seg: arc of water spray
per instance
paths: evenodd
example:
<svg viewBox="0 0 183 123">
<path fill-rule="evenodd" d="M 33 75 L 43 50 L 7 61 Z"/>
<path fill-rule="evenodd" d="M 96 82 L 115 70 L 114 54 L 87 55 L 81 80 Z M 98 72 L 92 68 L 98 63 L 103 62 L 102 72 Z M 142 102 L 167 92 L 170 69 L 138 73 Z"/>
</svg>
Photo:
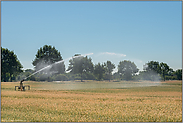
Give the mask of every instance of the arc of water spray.
<svg viewBox="0 0 183 123">
<path fill-rule="evenodd" d="M 90 53 L 86 54 L 77 56 L 71 57 L 67 59 L 56 62 L 41 69 L 37 71 L 25 78 L 22 80 L 25 80 L 30 77 L 36 74 L 37 73 L 41 72 L 42 71 L 51 67 L 52 65 L 61 63 L 67 60 L 80 57 L 91 55 L 93 55 L 93 53 Z"/>
</svg>

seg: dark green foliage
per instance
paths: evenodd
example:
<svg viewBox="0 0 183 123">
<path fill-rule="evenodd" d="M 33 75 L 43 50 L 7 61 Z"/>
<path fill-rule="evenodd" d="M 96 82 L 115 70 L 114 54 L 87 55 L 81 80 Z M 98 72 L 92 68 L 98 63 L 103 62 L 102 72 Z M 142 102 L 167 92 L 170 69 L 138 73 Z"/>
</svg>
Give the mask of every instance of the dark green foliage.
<svg viewBox="0 0 183 123">
<path fill-rule="evenodd" d="M 34 72 L 36 72 L 34 70 L 30 69 L 26 69 L 25 71 L 21 73 L 16 77 L 16 81 L 20 81 L 30 75 Z M 35 75 L 32 76 L 26 79 L 27 80 L 37 81 L 36 80 L 36 79 Z"/>
<path fill-rule="evenodd" d="M 148 78 L 150 74 L 151 76 L 151 73 L 157 74 L 158 76 L 162 75 L 161 76 L 164 81 L 168 79 L 169 80 L 173 80 L 175 79 L 174 74 L 173 68 L 172 70 L 167 64 L 162 62 L 160 63 L 156 61 L 151 61 L 147 63 L 146 62 L 146 67 L 144 69 L 147 75 L 148 73 L 149 75 L 148 74 Z"/>
<path fill-rule="evenodd" d="M 75 74 L 80 74 L 80 77 L 81 81 L 83 80 L 83 76 L 86 76 L 88 73 L 88 76 L 91 72 L 92 74 L 94 69 L 93 66 L 92 59 L 87 57 L 87 56 L 85 57 L 81 56 L 78 54 L 77 54 L 72 58 L 74 59 L 69 60 L 70 64 L 69 62 L 69 66 L 67 70 L 68 71 L 70 71 L 70 73 Z"/>
<path fill-rule="evenodd" d="M 53 76 L 52 79 L 52 80 L 57 81 L 68 81 L 69 80 L 67 76 L 64 74 L 57 74 Z"/>
<path fill-rule="evenodd" d="M 146 68 L 145 66 L 144 70 L 149 72 L 152 71 L 158 74 L 162 73 L 161 72 L 159 62 L 155 61 L 151 61 L 147 63 L 146 64 Z"/>
<path fill-rule="evenodd" d="M 169 68 L 168 74 L 166 75 L 170 76 L 173 76 L 174 74 L 174 72 L 172 68 Z"/>
<path fill-rule="evenodd" d="M 157 81 L 161 80 L 161 79 L 160 75 L 153 71 L 140 71 L 138 77 L 139 78 L 135 78 L 139 80 L 144 80 Z"/>
<path fill-rule="evenodd" d="M 16 54 L 13 53 L 15 52 L 8 50 L 6 47 L 6 49 L 1 47 L 1 81 L 5 81 L 3 82 L 15 80 L 15 78 L 18 74 L 22 72 L 22 68 L 23 68 L 16 55 Z"/>
<path fill-rule="evenodd" d="M 118 81 L 121 80 L 120 74 L 117 72 L 116 71 L 113 75 L 113 79 L 118 80 Z"/>
<path fill-rule="evenodd" d="M 96 78 L 94 74 L 92 73 L 86 73 L 85 76 L 86 74 L 86 78 L 83 79 L 87 80 L 95 80 Z"/>
<path fill-rule="evenodd" d="M 108 79 L 110 81 L 112 78 L 112 71 L 114 70 L 115 66 L 115 65 L 110 62 L 112 61 L 106 61 L 108 62 L 104 63 L 105 68 L 106 72 L 105 70 L 106 74 L 106 79 Z"/>
<path fill-rule="evenodd" d="M 177 80 L 177 77 L 175 76 L 165 76 L 165 79 L 168 80 Z"/>
<path fill-rule="evenodd" d="M 165 82 L 165 75 L 168 75 L 169 70 L 170 70 L 169 66 L 165 63 L 161 62 L 163 63 L 160 63 L 160 72 L 163 77 L 163 78 Z"/>
<path fill-rule="evenodd" d="M 80 75 L 69 73 L 64 74 L 67 76 L 69 80 L 75 80 L 76 76 L 78 76 Z"/>
<path fill-rule="evenodd" d="M 165 63 L 156 61 L 151 61 L 145 64 L 144 71 L 140 71 L 138 75 L 136 74 L 139 70 L 134 62 L 129 61 L 125 60 L 119 62 L 118 68 L 118 72 L 117 72 L 112 75 L 112 71 L 114 70 L 115 66 L 111 61 L 104 62 L 103 64 L 99 63 L 94 66 L 91 58 L 81 56 L 80 54 L 75 54 L 73 59 L 69 60 L 69 66 L 67 70 L 69 72 L 65 74 L 65 66 L 62 58 L 60 52 L 53 47 L 49 45 L 45 45 L 38 50 L 36 56 L 32 63 L 35 67 L 35 70 L 28 69 L 23 72 L 22 68 L 23 68 L 17 57 L 14 52 L 7 49 L 1 47 L 1 81 L 10 81 L 14 80 L 19 81 L 30 75 L 35 72 L 51 64 L 51 67 L 40 72 L 26 79 L 28 80 L 35 81 L 55 81 L 84 80 L 109 80 L 114 79 L 118 81 L 123 80 L 134 80 L 136 81 L 141 80 L 145 80 L 156 81 L 161 79 L 165 81 L 166 80 L 182 80 L 182 68 L 175 71 L 171 68 Z"/>
<path fill-rule="evenodd" d="M 97 80 L 99 80 L 99 81 L 105 78 L 104 77 L 104 76 L 106 69 L 104 64 L 97 63 L 99 64 L 95 65 L 94 72 L 95 77 L 96 75 Z"/>
<path fill-rule="evenodd" d="M 182 69 L 177 69 L 179 70 L 176 70 L 174 74 L 175 74 L 178 80 L 182 80 Z"/>
<path fill-rule="evenodd" d="M 132 80 L 132 76 L 134 76 L 138 71 L 139 70 L 135 64 L 135 63 L 130 61 L 124 60 L 125 61 L 120 61 L 118 67 L 118 73 L 121 74 L 124 79 L 128 81 L 128 80 Z"/>
<path fill-rule="evenodd" d="M 45 74 L 40 73 L 36 75 L 36 79 L 37 77 L 36 81 L 51 81 L 47 79 L 49 79 L 47 75 Z"/>
<path fill-rule="evenodd" d="M 59 51 L 55 49 L 56 48 L 49 45 L 48 47 L 48 45 L 44 45 L 42 49 L 42 47 L 39 49 L 38 50 L 36 56 L 36 57 L 32 63 L 35 67 L 35 69 L 36 71 L 41 69 L 42 68 L 43 68 L 56 62 L 63 60 Z M 65 67 L 64 62 L 61 62 L 61 63 L 53 65 L 52 66 L 49 71 L 49 72 L 45 70 L 46 71 L 41 71 L 47 73 L 64 73 L 65 71 Z"/>
</svg>

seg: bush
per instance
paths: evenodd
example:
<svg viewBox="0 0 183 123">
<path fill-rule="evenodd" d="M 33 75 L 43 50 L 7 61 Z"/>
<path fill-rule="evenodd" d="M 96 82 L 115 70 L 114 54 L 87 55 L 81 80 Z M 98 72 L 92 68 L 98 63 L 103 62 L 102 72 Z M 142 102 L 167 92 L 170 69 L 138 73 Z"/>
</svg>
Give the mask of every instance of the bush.
<svg viewBox="0 0 183 123">
<path fill-rule="evenodd" d="M 177 80 L 177 77 L 175 76 L 165 76 L 165 79 L 168 80 Z"/>
<path fill-rule="evenodd" d="M 57 74 L 58 75 L 54 75 L 52 78 L 52 80 L 57 81 L 68 81 L 69 80 L 67 76 L 63 74 Z"/>
<path fill-rule="evenodd" d="M 85 80 L 95 80 L 96 78 L 93 73 L 86 73 L 86 77 Z"/>
<path fill-rule="evenodd" d="M 46 81 L 48 78 L 46 75 L 42 74 L 39 76 L 38 82 L 39 81 Z"/>
</svg>

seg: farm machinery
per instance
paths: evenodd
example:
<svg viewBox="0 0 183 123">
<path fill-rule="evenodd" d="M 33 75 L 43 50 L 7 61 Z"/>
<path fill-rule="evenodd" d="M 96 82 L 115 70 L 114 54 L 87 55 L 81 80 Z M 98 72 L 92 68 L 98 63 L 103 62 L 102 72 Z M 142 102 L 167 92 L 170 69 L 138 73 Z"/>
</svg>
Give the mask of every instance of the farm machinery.
<svg viewBox="0 0 183 123">
<path fill-rule="evenodd" d="M 15 86 L 15 91 L 17 87 L 19 89 L 17 90 L 25 91 L 27 86 L 28 91 L 29 89 L 30 91 L 30 86 L 28 85 L 23 85 L 23 83 L 24 79 L 20 81 L 20 86 Z"/>
</svg>

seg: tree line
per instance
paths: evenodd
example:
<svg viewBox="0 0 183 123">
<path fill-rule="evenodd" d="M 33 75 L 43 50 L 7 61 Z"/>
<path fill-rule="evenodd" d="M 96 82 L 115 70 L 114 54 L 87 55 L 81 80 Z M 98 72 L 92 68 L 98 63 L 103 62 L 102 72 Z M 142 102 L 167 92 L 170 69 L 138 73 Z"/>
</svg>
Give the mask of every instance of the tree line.
<svg viewBox="0 0 183 123">
<path fill-rule="evenodd" d="M 111 61 L 107 61 L 102 63 L 93 64 L 92 59 L 87 56 L 81 56 L 81 54 L 75 54 L 72 59 L 69 60 L 69 65 L 67 69 L 66 68 L 62 57 L 60 52 L 53 46 L 49 45 L 45 45 L 39 49 L 36 54 L 35 58 L 32 63 L 34 67 L 34 70 L 30 69 L 23 71 L 23 68 L 16 55 L 13 51 L 1 47 L 1 81 L 18 81 L 30 75 L 36 71 L 40 70 L 49 65 L 49 68 L 45 69 L 38 73 L 28 78 L 28 80 L 37 81 L 60 81 L 79 80 L 83 81 L 84 80 L 99 80 L 97 81 L 105 80 L 109 80 L 107 81 L 113 80 L 117 81 L 124 80 L 128 81 L 131 80 L 149 80 L 153 81 L 162 80 L 182 80 L 182 68 L 175 71 L 171 68 L 165 63 L 156 61 L 150 61 L 143 66 L 143 71 L 139 71 L 135 63 L 128 60 L 120 61 L 117 67 L 118 71 L 113 74 L 112 73 L 116 67 Z"/>
</svg>

